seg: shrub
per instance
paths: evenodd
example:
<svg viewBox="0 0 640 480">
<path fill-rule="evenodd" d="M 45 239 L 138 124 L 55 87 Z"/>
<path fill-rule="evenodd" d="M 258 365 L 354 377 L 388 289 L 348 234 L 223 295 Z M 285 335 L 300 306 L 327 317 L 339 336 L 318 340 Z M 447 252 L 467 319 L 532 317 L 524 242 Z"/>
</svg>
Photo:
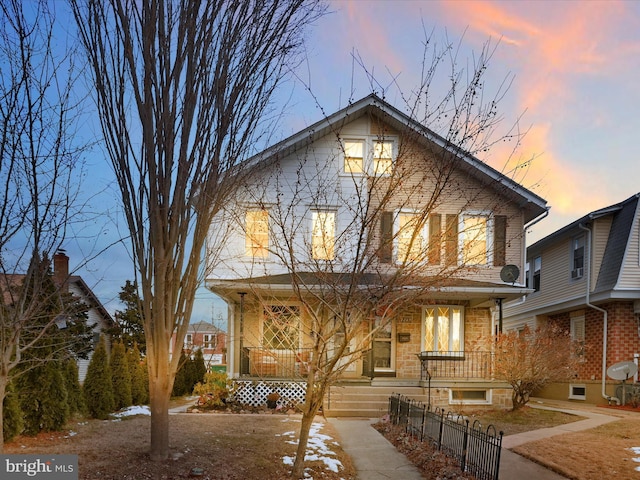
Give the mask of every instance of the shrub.
<svg viewBox="0 0 640 480">
<path fill-rule="evenodd" d="M 24 423 L 19 401 L 18 396 L 12 383 L 8 384 L 3 404 L 3 432 L 4 442 L 9 441 L 23 432 L 24 427 Z"/>
<path fill-rule="evenodd" d="M 110 366 L 115 408 L 117 410 L 125 408 L 132 404 L 131 377 L 124 343 L 119 342 L 113 345 L 110 360 Z"/>
<path fill-rule="evenodd" d="M 68 398 L 65 381 L 60 362 L 50 361 L 30 370 L 20 377 L 16 385 L 20 396 L 20 406 L 23 414 L 24 424 L 24 434 L 35 435 L 42 431 L 60 430 L 70 417 L 70 410 L 67 402 Z"/>
<path fill-rule="evenodd" d="M 203 383 L 197 383 L 194 388 L 193 393 L 199 396 L 198 405 L 202 407 L 214 409 L 224 407 L 229 396 L 229 388 L 227 375 L 225 373 L 217 372 L 210 372 L 205 374 Z"/>
<path fill-rule="evenodd" d="M 76 361 L 72 359 L 70 359 L 64 362 L 63 372 L 67 394 L 67 400 L 69 407 L 69 411 L 72 416 L 75 413 L 81 413 L 85 412 L 85 404 L 81 386 L 78 377 L 78 367 Z"/>
<path fill-rule="evenodd" d="M 130 373 L 132 402 L 133 405 L 142 405 L 148 403 L 148 380 L 146 368 L 146 363 L 141 358 L 140 350 L 138 348 L 137 343 L 134 343 L 133 348 L 127 350 L 128 364 Z"/>
<path fill-rule="evenodd" d="M 111 375 L 104 338 L 102 338 L 94 352 L 89 364 L 83 388 L 84 396 L 88 412 L 93 417 L 99 419 L 106 419 L 110 413 L 114 411 L 115 405 Z"/>
</svg>

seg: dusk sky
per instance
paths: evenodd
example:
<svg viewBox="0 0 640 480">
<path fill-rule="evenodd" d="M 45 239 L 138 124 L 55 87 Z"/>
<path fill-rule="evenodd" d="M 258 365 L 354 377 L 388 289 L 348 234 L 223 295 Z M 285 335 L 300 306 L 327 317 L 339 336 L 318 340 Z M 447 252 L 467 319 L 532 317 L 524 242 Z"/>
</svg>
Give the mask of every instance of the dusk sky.
<svg viewBox="0 0 640 480">
<path fill-rule="evenodd" d="M 497 46 L 487 73 L 487 90 L 493 91 L 508 77 L 512 85 L 499 106 L 505 129 L 519 120 L 520 129 L 529 130 L 517 157 L 522 161 L 533 158 L 514 178 L 548 201 L 550 215 L 534 227 L 528 237 L 528 245 L 591 211 L 616 203 L 640 192 L 640 156 L 635 149 L 640 130 L 640 1 L 587 1 L 399 1 L 331 0 L 331 13 L 317 22 L 307 39 L 308 60 L 296 73 L 308 86 L 327 115 L 345 106 L 350 96 L 354 101 L 372 92 L 366 75 L 352 60 L 355 52 L 374 75 L 389 103 L 404 111 L 399 91 L 409 93 L 419 80 L 425 31 L 432 32 L 434 40 L 460 42 L 465 60 L 481 50 L 487 40 Z M 132 265 L 123 248 L 114 247 L 78 271 L 111 312 L 121 307 L 116 297 L 125 280 L 133 277 Z M 285 138 L 322 118 L 322 112 L 302 85 L 287 84 L 281 97 L 289 102 L 278 137 Z M 118 191 L 106 161 L 97 152 L 90 158 L 92 191 L 106 190 L 99 205 L 116 205 Z M 216 315 L 227 310 L 201 288 L 193 320 L 211 320 L 212 306 Z M 104 246 L 127 230 L 124 224 L 111 223 L 103 228 L 98 244 Z M 484 160 L 499 171 L 505 171 L 505 152 L 495 148 Z M 88 239 L 68 244 L 71 260 L 96 246 Z"/>
</svg>

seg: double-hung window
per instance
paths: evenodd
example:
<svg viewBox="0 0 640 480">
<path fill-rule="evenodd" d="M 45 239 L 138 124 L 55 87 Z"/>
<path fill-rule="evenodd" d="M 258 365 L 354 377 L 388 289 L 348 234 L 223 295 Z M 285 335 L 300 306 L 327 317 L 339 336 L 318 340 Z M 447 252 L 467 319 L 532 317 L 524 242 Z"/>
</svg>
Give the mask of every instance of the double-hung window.
<svg viewBox="0 0 640 480">
<path fill-rule="evenodd" d="M 581 316 L 572 317 L 570 321 L 570 327 L 571 339 L 575 347 L 575 355 L 580 359 L 584 359 L 585 347 L 585 315 L 579 315 Z"/>
<path fill-rule="evenodd" d="M 449 354 L 453 355 L 464 352 L 464 308 L 460 306 L 441 305 L 426 307 L 424 311 L 423 338 L 423 351 L 436 352 L 443 355 Z"/>
<path fill-rule="evenodd" d="M 420 261 L 425 258 L 426 236 L 425 237 L 426 226 L 422 220 L 422 216 L 416 213 L 408 212 L 399 212 L 397 219 L 396 256 L 397 262 L 400 263 Z"/>
<path fill-rule="evenodd" d="M 316 260 L 333 260 L 335 256 L 336 214 L 334 211 L 314 211 L 312 214 L 312 258 Z"/>
<path fill-rule="evenodd" d="M 585 244 L 585 235 L 581 235 L 572 239 L 572 267 L 571 278 L 575 279 L 582 278 L 584 273 L 584 266 Z"/>
<path fill-rule="evenodd" d="M 345 174 L 382 176 L 391 174 L 392 170 L 395 153 L 395 142 L 392 140 L 382 139 L 370 136 L 357 139 L 346 139 L 342 140 L 343 157 L 342 172 Z"/>
<path fill-rule="evenodd" d="M 391 174 L 393 158 L 393 142 L 387 141 L 375 141 L 373 155 L 373 172 L 375 176 L 387 175 Z"/>
<path fill-rule="evenodd" d="M 364 140 L 344 140 L 344 173 L 359 174 L 364 173 Z"/>
<path fill-rule="evenodd" d="M 208 349 L 216 348 L 215 347 L 215 335 L 209 334 L 203 334 L 203 348 Z"/>
<path fill-rule="evenodd" d="M 533 267 L 532 286 L 535 291 L 539 291 L 541 286 L 541 256 L 536 256 L 533 261 Z"/>
<path fill-rule="evenodd" d="M 491 261 L 489 247 L 492 241 L 489 237 L 492 225 L 491 217 L 487 214 L 465 213 L 462 217 L 460 229 L 462 247 L 463 263 L 466 265 L 488 265 Z"/>
<path fill-rule="evenodd" d="M 246 211 L 245 220 L 245 256 L 252 258 L 268 258 L 269 254 L 268 248 L 269 246 L 269 212 L 265 209 L 252 209 Z"/>
</svg>

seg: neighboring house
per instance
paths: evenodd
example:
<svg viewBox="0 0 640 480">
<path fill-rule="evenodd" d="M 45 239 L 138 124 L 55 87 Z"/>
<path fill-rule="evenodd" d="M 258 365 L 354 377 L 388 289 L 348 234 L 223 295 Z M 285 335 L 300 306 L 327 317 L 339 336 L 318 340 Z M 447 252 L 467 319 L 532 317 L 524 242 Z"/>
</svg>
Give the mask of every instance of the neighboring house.
<svg viewBox="0 0 640 480">
<path fill-rule="evenodd" d="M 527 250 L 527 282 L 535 291 L 524 299 L 506 304 L 504 310 L 504 326 L 509 329 L 534 328 L 547 322 L 553 322 L 566 330 L 579 345 L 577 353 L 581 358 L 579 371 L 574 381 L 554 384 L 536 394 L 548 398 L 582 401 L 599 404 L 615 401 L 617 396 L 621 396 L 621 382 L 608 376 L 607 369 L 620 362 L 636 362 L 640 353 L 640 248 L 639 193 L 619 203 L 592 212 L 533 244 Z M 637 382 L 637 374 L 629 379 L 628 383 Z"/>
<path fill-rule="evenodd" d="M 87 325 L 93 325 L 94 339 L 94 346 L 99 341 L 101 332 L 108 328 L 113 326 L 114 321 L 110 315 L 92 291 L 80 276 L 73 275 L 69 275 L 69 257 L 62 251 L 57 251 L 53 257 L 53 281 L 61 291 L 70 293 L 88 307 L 87 314 Z M 84 381 L 92 353 L 90 353 L 87 359 L 78 359 L 79 378 L 80 382 Z M 19 274 L 5 275 L 5 282 L 11 285 L 17 286 L 21 284 L 24 275 Z M 59 326 L 63 325 L 65 321 L 62 321 Z"/>
<path fill-rule="evenodd" d="M 216 265 L 207 275 L 206 285 L 229 305 L 228 375 L 237 380 L 293 381 L 306 373 L 314 332 L 309 331 L 307 313 L 294 299 L 291 278 L 306 279 L 310 296 L 322 290 L 322 281 L 347 275 L 356 250 L 364 244 L 344 239 L 349 231 L 367 223 L 358 216 L 363 206 L 378 205 L 376 182 L 392 181 L 396 167 L 407 172 L 386 204 L 386 209 L 359 239 L 370 247 L 377 245 L 376 254 L 371 256 L 369 270 L 359 276 L 363 290 L 397 272 L 399 258 L 424 258 L 424 266 L 415 285 L 428 278 L 446 278 L 411 300 L 371 342 L 369 354 L 356 359 L 343 374 L 344 381 L 370 392 L 400 391 L 398 387 L 407 387 L 409 395 L 441 405 L 463 403 L 508 405 L 512 399 L 509 386 L 494 379 L 491 370 L 491 337 L 498 327 L 500 302 L 520 298 L 530 291 L 519 281 L 515 266 L 523 270 L 526 225 L 547 212 L 545 201 L 509 178 L 452 145 L 373 94 L 328 117 L 247 161 L 255 170 L 238 196 L 212 224 L 209 241 L 209 260 Z M 376 318 L 361 319 L 363 339 L 375 327 Z M 416 230 L 407 235 L 418 211 L 427 213 Z M 445 184 L 432 184 L 436 171 L 447 171 Z M 295 258 L 296 272 L 280 260 L 284 253 Z M 507 265 L 511 276 L 505 282 L 500 277 Z M 325 273 L 310 267 L 326 264 Z M 431 196 L 436 188 L 443 190 L 439 196 Z"/>
<path fill-rule="evenodd" d="M 189 355 L 197 350 L 201 350 L 203 354 L 205 363 L 208 369 L 215 365 L 226 365 L 226 332 L 212 324 L 204 321 L 195 322 L 190 324 L 182 346 L 180 347 Z M 174 332 L 171 343 L 171 353 L 178 351 L 182 351 L 176 347 L 176 337 Z"/>
<path fill-rule="evenodd" d="M 111 316 L 90 288 L 80 276 L 74 275 L 69 275 L 69 258 L 63 251 L 57 251 L 53 257 L 53 275 L 54 281 L 61 289 L 70 293 L 77 298 L 88 307 L 87 325 L 93 325 L 94 345 L 99 342 L 102 332 L 114 326 L 115 322 Z M 78 359 L 79 379 L 81 383 L 84 381 L 92 355 L 92 351 L 86 359 Z M 110 346 L 109 338 L 106 345 Z"/>
</svg>

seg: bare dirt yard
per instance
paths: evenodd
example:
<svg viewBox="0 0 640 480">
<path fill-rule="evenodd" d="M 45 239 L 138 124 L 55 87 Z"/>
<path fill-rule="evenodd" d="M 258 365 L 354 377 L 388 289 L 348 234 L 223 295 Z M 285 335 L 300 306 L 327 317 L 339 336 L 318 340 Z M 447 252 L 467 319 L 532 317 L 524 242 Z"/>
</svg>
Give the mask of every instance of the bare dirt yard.
<svg viewBox="0 0 640 480">
<path fill-rule="evenodd" d="M 197 413 L 170 415 L 171 460 L 154 464 L 148 457 L 150 417 L 145 415 L 129 416 L 108 421 L 78 419 L 61 432 L 43 433 L 35 437 L 20 437 L 5 445 L 5 453 L 28 453 L 79 454 L 79 478 L 84 480 L 119 479 L 152 479 L 156 480 L 192 478 L 230 480 L 285 479 L 289 477 L 300 425 L 300 415 L 261 412 L 237 414 L 225 413 Z M 560 435 L 517 447 L 514 451 L 548 466 L 571 480 L 598 480 L 605 478 L 640 480 L 640 425 L 640 413 L 625 413 L 620 420 L 588 431 Z M 318 416 L 313 431 L 317 460 L 307 462 L 308 476 L 318 480 L 356 479 L 356 473 L 350 458 L 340 447 L 339 438 L 328 422 Z M 498 411 L 467 411 L 462 413 L 484 425 L 492 424 L 506 435 L 581 420 L 578 416 L 527 407 L 518 412 Z M 465 478 L 448 459 L 424 445 L 409 442 L 405 436 L 387 428 L 379 430 L 420 468 L 425 479 L 448 478 Z M 617 414 L 602 408 L 604 414 Z"/>
<path fill-rule="evenodd" d="M 172 449 L 172 459 L 159 463 L 150 462 L 148 455 L 151 417 L 140 415 L 105 421 L 94 420 L 73 422 L 66 431 L 40 434 L 36 437 L 20 437 L 5 445 L 5 453 L 27 453 L 79 454 L 79 479 L 93 480 L 106 479 L 120 480 L 129 479 L 174 479 L 191 478 L 229 480 L 288 479 L 291 468 L 290 460 L 294 457 L 300 423 L 299 416 L 267 413 L 235 415 L 229 414 L 194 414 L 170 415 L 170 442 Z M 335 433 L 330 425 L 318 416 L 314 429 L 317 460 L 307 462 L 308 475 L 316 479 L 355 479 L 356 475 L 350 459 L 335 441 Z"/>
</svg>

